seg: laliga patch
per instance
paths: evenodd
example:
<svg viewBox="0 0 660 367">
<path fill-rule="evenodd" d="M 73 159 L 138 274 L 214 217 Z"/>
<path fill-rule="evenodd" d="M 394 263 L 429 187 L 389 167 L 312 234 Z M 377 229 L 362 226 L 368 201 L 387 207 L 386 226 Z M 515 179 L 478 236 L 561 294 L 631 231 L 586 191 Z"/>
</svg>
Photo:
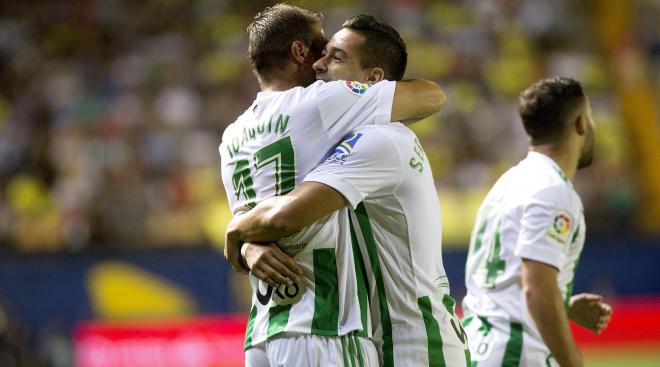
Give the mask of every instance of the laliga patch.
<svg viewBox="0 0 660 367">
<path fill-rule="evenodd" d="M 326 159 L 326 163 L 334 164 L 343 165 L 352 152 L 358 140 L 362 137 L 363 133 L 353 133 L 346 136 L 343 140 L 335 149 L 330 156 Z"/>
<path fill-rule="evenodd" d="M 290 286 L 282 284 L 274 290 L 272 297 L 273 301 L 277 304 L 281 306 L 290 305 L 295 303 L 299 301 L 304 293 L 306 289 L 304 282 L 299 283 L 295 283 Z"/>
<path fill-rule="evenodd" d="M 573 222 L 569 213 L 565 211 L 559 211 L 554 214 L 553 220 L 548 229 L 545 237 L 560 245 L 565 245 L 568 243 L 569 237 L 573 224 Z"/>
<path fill-rule="evenodd" d="M 355 81 L 346 81 L 344 85 L 350 92 L 358 96 L 360 96 L 365 93 L 370 86 L 367 84 Z"/>
</svg>

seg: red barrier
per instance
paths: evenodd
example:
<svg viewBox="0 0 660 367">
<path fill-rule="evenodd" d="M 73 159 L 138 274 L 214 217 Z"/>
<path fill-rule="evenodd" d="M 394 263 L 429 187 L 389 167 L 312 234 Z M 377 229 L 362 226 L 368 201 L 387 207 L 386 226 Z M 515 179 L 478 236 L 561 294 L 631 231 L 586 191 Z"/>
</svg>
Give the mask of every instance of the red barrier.
<svg viewBox="0 0 660 367">
<path fill-rule="evenodd" d="M 628 345 L 637 347 L 641 347 L 647 345 L 660 345 L 660 298 L 655 297 L 651 298 L 628 298 L 612 301 L 613 312 L 611 320 L 607 328 L 601 333 L 597 335 L 590 331 L 571 323 L 572 331 L 577 343 L 581 346 L 588 347 L 596 347 L 615 346 L 620 347 Z"/>
<path fill-rule="evenodd" d="M 178 320 L 148 321 L 125 323 L 87 322 L 77 326 L 75 333 L 75 351 L 76 367 L 233 367 L 244 366 L 243 341 L 246 324 L 246 315 L 222 315 Z M 575 325 L 571 325 L 575 337 L 579 345 L 585 348 L 616 347 L 655 348 L 660 345 L 660 298 L 627 298 L 612 302 L 614 312 L 608 328 L 599 335 Z"/>
<path fill-rule="evenodd" d="M 227 315 L 175 320 L 153 321 L 144 321 L 124 323 L 87 322 L 78 326 L 75 331 L 75 367 L 234 367 L 243 366 L 244 359 L 243 346 L 246 319 L 245 315 Z"/>
</svg>

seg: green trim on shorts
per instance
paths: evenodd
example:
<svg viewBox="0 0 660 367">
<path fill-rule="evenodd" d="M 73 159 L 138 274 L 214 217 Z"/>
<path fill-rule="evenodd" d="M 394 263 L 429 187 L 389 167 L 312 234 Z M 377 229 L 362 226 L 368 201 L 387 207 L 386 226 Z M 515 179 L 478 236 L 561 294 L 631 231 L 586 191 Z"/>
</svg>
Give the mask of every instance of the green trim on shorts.
<svg viewBox="0 0 660 367">
<path fill-rule="evenodd" d="M 313 249 L 314 282 L 315 286 L 314 313 L 311 326 L 311 334 L 326 336 L 338 336 L 339 305 L 339 300 L 338 279 L 336 261 L 336 248 Z"/>
<path fill-rule="evenodd" d="M 369 328 L 369 324 L 368 320 L 369 314 L 368 295 L 367 286 L 368 280 L 363 259 L 359 247 L 355 230 L 351 221 L 349 219 L 350 231 L 353 254 L 357 285 L 357 289 L 362 325 L 362 330 L 356 335 L 367 337 L 371 335 Z"/>
<path fill-rule="evenodd" d="M 270 308 L 268 312 L 269 312 L 269 320 L 267 334 L 267 340 L 274 336 L 284 331 L 285 328 L 288 322 L 289 314 L 291 309 L 291 305 L 286 305 L 284 306 L 278 305 Z"/>
<path fill-rule="evenodd" d="M 254 325 L 257 313 L 257 308 L 254 304 L 249 313 L 247 326 L 244 345 L 244 350 L 246 350 L 252 346 L 252 334 L 254 329 Z"/>
<path fill-rule="evenodd" d="M 357 206 L 354 212 L 360 227 L 361 232 L 365 242 L 370 263 L 375 281 L 378 294 L 378 303 L 380 311 L 380 318 L 383 334 L 382 336 L 383 340 L 382 348 L 383 356 L 383 367 L 394 367 L 392 332 L 392 326 L 387 299 L 385 292 L 385 287 L 380 266 L 380 261 L 373 232 L 368 214 L 362 201 Z"/>
<path fill-rule="evenodd" d="M 506 347 L 502 363 L 502 367 L 518 367 L 520 363 L 522 348 L 523 341 L 522 326 L 520 323 L 512 322 L 510 324 L 510 336 L 508 341 Z"/>
<path fill-rule="evenodd" d="M 443 345 L 439 324 L 432 314 L 432 305 L 429 296 L 426 296 L 418 298 L 418 305 L 422 314 L 425 326 L 427 337 L 427 348 L 429 367 L 443 367 L 446 365 L 444 360 Z"/>
<path fill-rule="evenodd" d="M 358 362 L 359 367 L 364 367 L 364 362 L 362 352 L 361 350 L 362 348 L 359 337 L 358 338 L 359 333 L 357 334 L 353 334 L 352 337 L 353 338 L 356 345 L 357 352 Z"/>
<path fill-rule="evenodd" d="M 348 357 L 346 349 L 346 345 L 344 340 L 344 336 L 342 336 L 338 339 L 340 339 L 342 350 L 342 352 L 344 367 L 348 367 L 349 366 L 348 361 Z"/>
</svg>

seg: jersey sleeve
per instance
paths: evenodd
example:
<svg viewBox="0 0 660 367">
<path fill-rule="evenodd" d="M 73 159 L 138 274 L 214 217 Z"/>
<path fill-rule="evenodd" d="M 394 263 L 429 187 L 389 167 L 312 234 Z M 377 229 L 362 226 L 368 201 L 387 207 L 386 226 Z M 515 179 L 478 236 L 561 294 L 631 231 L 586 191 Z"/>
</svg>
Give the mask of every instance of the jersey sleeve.
<svg viewBox="0 0 660 367">
<path fill-rule="evenodd" d="M 560 270 L 566 258 L 572 235 L 577 227 L 576 216 L 571 213 L 570 196 L 564 189 L 550 188 L 536 195 L 523 209 L 520 232 L 515 250 L 515 255 L 524 258 L 541 262 L 552 266 Z"/>
<path fill-rule="evenodd" d="M 395 143 L 386 135 L 376 129 L 365 129 L 360 132 L 356 132 L 339 144 L 328 158 L 305 177 L 304 182 L 320 182 L 333 188 L 343 195 L 353 209 L 366 197 L 377 192 L 385 194 L 392 193 L 396 188 L 401 178 L 401 160 Z"/>
<path fill-rule="evenodd" d="M 317 82 L 311 86 L 312 98 L 315 98 L 316 103 L 324 130 L 331 133 L 343 136 L 360 126 L 373 124 L 380 125 L 388 124 L 391 119 L 391 114 L 396 82 L 387 80 L 370 85 L 354 81 L 336 81 L 324 83 Z"/>
</svg>

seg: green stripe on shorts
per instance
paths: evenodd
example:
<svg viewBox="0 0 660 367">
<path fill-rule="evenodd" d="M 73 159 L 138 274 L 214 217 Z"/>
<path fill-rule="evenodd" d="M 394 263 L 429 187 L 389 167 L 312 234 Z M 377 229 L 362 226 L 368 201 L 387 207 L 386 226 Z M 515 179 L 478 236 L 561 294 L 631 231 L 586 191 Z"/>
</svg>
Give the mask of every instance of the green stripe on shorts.
<svg viewBox="0 0 660 367">
<path fill-rule="evenodd" d="M 313 249 L 313 260 L 315 289 L 314 312 L 311 328 L 311 333 L 316 335 L 329 336 L 338 336 L 339 302 L 338 277 L 337 272 L 335 248 Z"/>
<path fill-rule="evenodd" d="M 364 363 L 363 356 L 361 350 L 362 349 L 359 337 L 355 334 L 352 337 L 354 340 L 356 347 L 357 351 L 358 363 L 359 367 L 364 367 Z"/>
<path fill-rule="evenodd" d="M 349 367 L 348 360 L 346 345 L 344 338 L 344 336 L 339 337 L 341 345 L 344 367 Z"/>
<path fill-rule="evenodd" d="M 518 367 L 519 365 L 521 356 L 523 339 L 522 330 L 522 326 L 520 323 L 512 322 L 510 324 L 510 336 L 508 341 L 506 347 L 502 364 L 502 367 Z"/>
<path fill-rule="evenodd" d="M 418 305 L 422 313 L 427 335 L 427 350 L 429 363 L 429 367 L 444 367 L 445 363 L 443 351 L 443 344 L 439 326 L 432 313 L 432 307 L 430 297 L 425 296 L 418 298 Z"/>
</svg>

